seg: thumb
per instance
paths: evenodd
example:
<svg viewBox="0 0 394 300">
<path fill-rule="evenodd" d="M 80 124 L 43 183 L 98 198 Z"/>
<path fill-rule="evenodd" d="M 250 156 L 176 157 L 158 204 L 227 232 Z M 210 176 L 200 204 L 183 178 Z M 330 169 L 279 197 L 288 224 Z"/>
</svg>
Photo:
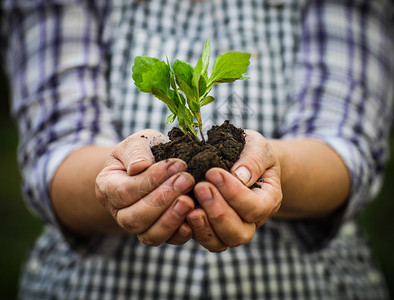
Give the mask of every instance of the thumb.
<svg viewBox="0 0 394 300">
<path fill-rule="evenodd" d="M 245 130 L 246 135 L 245 138 L 246 142 L 242 151 L 240 157 L 237 162 L 233 165 L 230 171 L 235 176 L 248 187 L 252 186 L 262 175 L 264 171 L 274 165 L 277 160 L 272 148 L 266 139 L 259 133 L 255 131 L 251 130 Z"/>
<path fill-rule="evenodd" d="M 150 129 L 146 129 L 133 134 L 120 143 L 115 149 L 113 153 L 115 158 L 122 162 L 127 172 L 130 176 L 138 174 L 145 170 L 152 165 L 155 161 L 154 157 L 151 150 L 152 146 L 165 142 L 168 140 L 163 134 L 155 130 Z"/>
</svg>

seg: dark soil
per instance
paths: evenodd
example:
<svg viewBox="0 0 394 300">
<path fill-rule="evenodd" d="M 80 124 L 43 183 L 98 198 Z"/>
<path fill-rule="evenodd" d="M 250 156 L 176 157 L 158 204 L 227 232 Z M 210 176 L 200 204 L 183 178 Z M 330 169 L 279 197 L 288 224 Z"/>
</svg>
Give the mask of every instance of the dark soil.
<svg viewBox="0 0 394 300">
<path fill-rule="evenodd" d="M 205 174 L 210 168 L 219 167 L 229 171 L 233 165 L 238 159 L 245 143 L 245 134 L 243 129 L 238 128 L 226 121 L 221 126 L 214 126 L 207 132 L 208 138 L 207 142 L 199 142 L 186 135 L 178 128 L 174 127 L 168 134 L 170 141 L 166 143 L 157 145 L 152 147 L 152 151 L 156 161 L 159 161 L 171 158 L 179 158 L 185 161 L 188 166 L 188 172 L 192 174 L 195 179 L 196 183 L 205 180 Z"/>
</svg>

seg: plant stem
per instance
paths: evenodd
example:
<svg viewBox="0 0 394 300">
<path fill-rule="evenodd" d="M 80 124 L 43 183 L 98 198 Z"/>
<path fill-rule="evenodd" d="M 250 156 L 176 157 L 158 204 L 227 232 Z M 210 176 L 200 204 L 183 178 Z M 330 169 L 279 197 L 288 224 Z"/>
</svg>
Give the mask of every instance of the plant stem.
<svg viewBox="0 0 394 300">
<path fill-rule="evenodd" d="M 188 131 L 189 135 L 193 140 L 193 138 L 196 139 L 199 143 L 200 141 L 200 140 L 197 134 L 193 131 Z M 205 143 L 205 140 L 204 141 Z"/>
<path fill-rule="evenodd" d="M 200 110 L 199 112 L 195 112 L 193 113 L 198 123 L 199 131 L 202 139 L 204 143 L 206 143 L 202 128 L 202 124 Z"/>
<path fill-rule="evenodd" d="M 202 125 L 199 121 L 199 128 L 200 134 L 204 143 L 206 143 L 202 128 Z"/>
</svg>

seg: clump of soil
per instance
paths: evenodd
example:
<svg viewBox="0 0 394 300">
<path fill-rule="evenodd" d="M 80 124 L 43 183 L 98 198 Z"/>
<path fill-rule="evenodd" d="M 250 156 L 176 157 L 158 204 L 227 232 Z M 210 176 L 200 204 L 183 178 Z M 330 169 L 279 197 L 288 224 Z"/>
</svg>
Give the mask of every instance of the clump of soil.
<svg viewBox="0 0 394 300">
<path fill-rule="evenodd" d="M 229 171 L 234 163 L 238 160 L 245 143 L 245 134 L 243 129 L 235 127 L 228 120 L 219 126 L 214 126 L 207 132 L 208 138 L 206 143 L 197 141 L 184 134 L 179 128 L 174 127 L 168 134 L 170 141 L 166 143 L 153 146 L 151 150 L 155 158 L 156 162 L 171 158 L 179 158 L 185 161 L 188 166 L 188 171 L 195 179 L 196 183 L 205 180 L 205 174 L 210 168 L 219 167 Z"/>
</svg>

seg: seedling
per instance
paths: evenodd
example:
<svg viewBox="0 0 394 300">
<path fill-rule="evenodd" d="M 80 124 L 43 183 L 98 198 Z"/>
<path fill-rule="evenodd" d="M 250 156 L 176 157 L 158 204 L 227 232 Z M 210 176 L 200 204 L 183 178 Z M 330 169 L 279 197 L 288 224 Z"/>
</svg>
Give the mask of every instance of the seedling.
<svg viewBox="0 0 394 300">
<path fill-rule="evenodd" d="M 162 61 L 154 57 L 142 56 L 135 57 L 132 69 L 132 77 L 135 84 L 141 92 L 151 93 L 167 105 L 171 113 L 164 122 L 168 125 L 172 124 L 176 118 L 182 131 L 193 138 L 200 140 L 196 132 L 199 130 L 202 140 L 205 141 L 202 128 L 201 111 L 201 107 L 215 101 L 214 97 L 208 95 L 214 85 L 221 83 L 230 82 L 237 80 L 244 80 L 250 78 L 245 73 L 250 62 L 251 53 L 235 52 L 230 52 L 220 55 L 215 59 L 212 70 L 212 74 L 208 76 L 209 57 L 210 49 L 210 41 L 208 37 L 203 48 L 202 55 L 195 67 L 184 61 L 176 59 L 171 66 L 168 60 Z"/>
</svg>

